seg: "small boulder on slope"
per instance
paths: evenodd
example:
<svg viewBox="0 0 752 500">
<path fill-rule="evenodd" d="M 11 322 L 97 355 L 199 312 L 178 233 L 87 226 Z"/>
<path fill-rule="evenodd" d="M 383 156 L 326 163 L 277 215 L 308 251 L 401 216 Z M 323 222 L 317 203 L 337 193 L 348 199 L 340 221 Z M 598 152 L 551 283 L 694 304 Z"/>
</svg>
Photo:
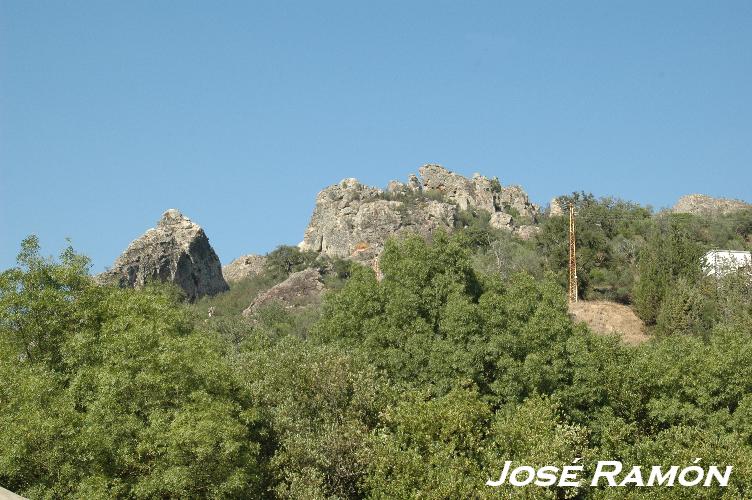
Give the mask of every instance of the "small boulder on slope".
<svg viewBox="0 0 752 500">
<path fill-rule="evenodd" d="M 243 316 L 249 316 L 255 313 L 259 308 L 276 302 L 288 309 L 306 306 L 319 300 L 325 289 L 321 272 L 317 269 L 309 268 L 292 274 L 285 280 L 257 296 L 249 306 L 243 312 Z"/>
</svg>

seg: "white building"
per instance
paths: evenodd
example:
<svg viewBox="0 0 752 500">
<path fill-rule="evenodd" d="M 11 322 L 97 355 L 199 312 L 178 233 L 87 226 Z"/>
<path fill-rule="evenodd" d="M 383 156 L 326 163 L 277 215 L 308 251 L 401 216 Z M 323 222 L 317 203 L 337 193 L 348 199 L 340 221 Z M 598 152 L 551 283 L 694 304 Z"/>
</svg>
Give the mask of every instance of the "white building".
<svg viewBox="0 0 752 500">
<path fill-rule="evenodd" d="M 746 251 L 722 250 L 711 250 L 704 255 L 703 260 L 703 269 L 706 275 L 711 276 L 717 276 L 721 277 L 745 267 L 752 268 L 752 252 Z"/>
</svg>

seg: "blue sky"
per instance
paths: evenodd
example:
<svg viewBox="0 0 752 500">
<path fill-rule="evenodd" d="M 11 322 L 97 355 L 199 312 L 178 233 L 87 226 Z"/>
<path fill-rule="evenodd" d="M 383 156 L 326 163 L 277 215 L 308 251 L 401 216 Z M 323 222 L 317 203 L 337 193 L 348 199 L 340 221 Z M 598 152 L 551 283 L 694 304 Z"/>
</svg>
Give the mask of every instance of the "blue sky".
<svg viewBox="0 0 752 500">
<path fill-rule="evenodd" d="M 129 242 L 154 224 L 164 210 L 175 206 L 204 227 L 223 263 L 245 253 L 265 253 L 279 244 L 300 242 L 319 189 L 347 177 L 382 186 L 432 161 L 467 175 L 476 171 L 525 188 L 536 202 L 545 204 L 552 196 L 581 189 L 659 206 L 671 205 L 682 194 L 696 192 L 751 200 L 752 191 L 752 1 L 503 2 L 495 1 L 190 2 L 144 1 L 49 2 L 0 0 L 0 270 L 13 264 L 21 238 L 33 232 L 41 238 L 45 253 L 57 253 L 69 236 L 76 248 L 93 258 L 95 272 L 110 264 Z"/>
</svg>

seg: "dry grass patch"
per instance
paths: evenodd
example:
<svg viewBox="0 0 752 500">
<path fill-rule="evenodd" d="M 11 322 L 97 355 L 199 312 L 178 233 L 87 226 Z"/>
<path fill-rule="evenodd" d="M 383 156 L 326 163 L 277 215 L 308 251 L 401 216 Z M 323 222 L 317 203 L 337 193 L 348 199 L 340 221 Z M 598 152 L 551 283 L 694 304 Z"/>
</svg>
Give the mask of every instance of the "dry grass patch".
<svg viewBox="0 0 752 500">
<path fill-rule="evenodd" d="M 646 341 L 650 338 L 646 333 L 644 323 L 629 306 L 607 301 L 581 301 L 574 303 L 570 303 L 569 312 L 575 321 L 586 323 L 595 333 L 607 335 L 619 335 L 624 343 L 631 345 L 637 345 Z"/>
</svg>

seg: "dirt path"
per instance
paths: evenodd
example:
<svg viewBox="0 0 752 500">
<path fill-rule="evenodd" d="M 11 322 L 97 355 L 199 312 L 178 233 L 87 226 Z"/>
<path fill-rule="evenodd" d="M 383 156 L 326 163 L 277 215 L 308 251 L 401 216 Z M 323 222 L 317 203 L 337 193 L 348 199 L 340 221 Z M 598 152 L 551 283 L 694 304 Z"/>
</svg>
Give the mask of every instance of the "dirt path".
<svg viewBox="0 0 752 500">
<path fill-rule="evenodd" d="M 646 334 L 644 324 L 629 306 L 606 301 L 581 301 L 570 304 L 569 311 L 575 321 L 585 323 L 595 332 L 601 334 L 618 334 L 624 343 L 631 345 L 637 345 L 647 341 L 650 337 Z"/>
</svg>

